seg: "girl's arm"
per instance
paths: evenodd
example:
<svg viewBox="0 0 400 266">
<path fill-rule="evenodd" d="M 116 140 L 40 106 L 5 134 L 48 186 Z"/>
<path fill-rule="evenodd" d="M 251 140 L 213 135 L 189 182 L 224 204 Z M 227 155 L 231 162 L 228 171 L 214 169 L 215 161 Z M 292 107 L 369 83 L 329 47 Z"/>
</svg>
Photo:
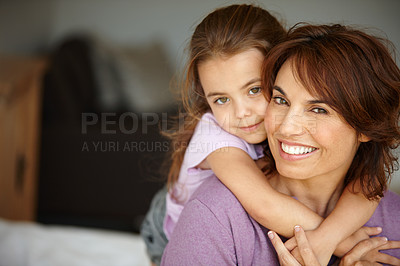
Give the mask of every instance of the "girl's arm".
<svg viewBox="0 0 400 266">
<path fill-rule="evenodd" d="M 360 185 L 357 183 L 354 184 L 354 191 L 351 190 L 353 183 L 350 183 L 344 190 L 335 207 L 331 213 L 321 224 L 317 229 L 307 232 L 307 236 L 319 260 L 323 264 L 327 264 L 333 252 L 337 257 L 342 257 L 361 241 L 369 238 L 372 233 L 378 234 L 380 232 L 375 232 L 376 228 L 365 227 L 361 228 L 371 217 L 380 201 L 368 201 L 361 192 Z M 286 247 L 293 252 L 296 258 L 299 258 L 298 251 L 295 250 L 297 245 L 296 240 L 292 238 L 285 243 Z"/>
<path fill-rule="evenodd" d="M 287 195 L 281 193 L 272 188 L 265 176 L 248 154 L 239 148 L 229 147 L 225 147 L 212 152 L 200 166 L 202 168 L 210 168 L 220 180 L 223 184 L 227 186 L 238 199 L 247 212 L 258 222 L 264 226 L 281 234 L 282 236 L 289 237 L 293 236 L 293 227 L 299 223 L 307 230 L 312 230 L 317 228 L 323 219 L 310 209 L 298 201 Z"/>
<path fill-rule="evenodd" d="M 375 211 L 379 203 L 379 200 L 369 200 L 362 194 L 359 182 L 352 182 L 344 190 L 334 209 L 328 217 L 324 220 L 315 233 L 319 236 L 326 236 L 325 241 L 335 241 L 335 243 L 339 243 L 334 253 L 337 256 L 341 257 L 353 248 L 362 239 L 349 237 L 364 225 L 370 218 Z M 369 235 L 365 234 L 363 239 L 368 239 Z M 354 192 L 352 189 L 354 184 Z"/>
</svg>

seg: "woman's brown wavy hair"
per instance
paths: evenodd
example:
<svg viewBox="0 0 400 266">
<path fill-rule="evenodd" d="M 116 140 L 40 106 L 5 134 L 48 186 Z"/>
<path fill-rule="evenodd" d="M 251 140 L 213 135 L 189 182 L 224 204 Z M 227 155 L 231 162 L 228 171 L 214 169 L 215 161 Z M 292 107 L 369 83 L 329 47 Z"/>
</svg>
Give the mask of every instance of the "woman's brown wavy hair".
<svg viewBox="0 0 400 266">
<path fill-rule="evenodd" d="M 265 55 L 272 46 L 285 36 L 286 31 L 276 18 L 267 11 L 257 6 L 244 4 L 242 5 L 233 5 L 217 9 L 205 17 L 195 29 L 189 44 L 189 56 L 183 80 L 180 85 L 181 89 L 181 99 L 183 108 L 180 112 L 181 121 L 168 133 L 163 133 L 171 138 L 171 164 L 168 176 L 167 184 L 169 189 L 175 184 L 178 178 L 185 152 L 197 124 L 202 115 L 210 110 L 200 83 L 198 71 L 198 65 L 207 60 L 213 58 L 220 56 L 229 57 L 250 49 L 258 49 Z"/>
<path fill-rule="evenodd" d="M 344 120 L 355 129 L 358 134 L 363 134 L 369 138 L 369 142 L 361 143 L 345 178 L 345 185 L 354 180 L 361 184 L 363 194 L 369 199 L 376 199 L 382 197 L 392 174 L 398 163 L 393 151 L 399 144 L 399 112 L 400 90 L 400 72 L 388 49 L 388 41 L 368 34 L 362 31 L 341 25 L 334 25 L 297 25 L 289 31 L 285 41 L 274 47 L 270 52 L 263 65 L 262 85 L 267 99 L 271 98 L 272 90 L 278 71 L 287 60 L 291 60 L 293 70 L 296 74 L 298 79 L 310 94 L 318 97 L 339 113 Z M 269 152 L 270 172 L 277 172 L 272 156 Z"/>
</svg>

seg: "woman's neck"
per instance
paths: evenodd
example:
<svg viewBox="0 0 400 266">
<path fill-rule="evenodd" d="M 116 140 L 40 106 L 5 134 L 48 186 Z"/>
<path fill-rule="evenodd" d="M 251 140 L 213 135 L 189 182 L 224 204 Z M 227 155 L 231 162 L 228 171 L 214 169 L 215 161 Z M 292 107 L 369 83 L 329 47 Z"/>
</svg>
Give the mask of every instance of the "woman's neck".
<svg viewBox="0 0 400 266">
<path fill-rule="evenodd" d="M 316 177 L 312 179 L 300 180 L 285 177 L 278 174 L 270 179 L 270 182 L 273 187 L 280 192 L 294 197 L 315 212 L 321 216 L 324 217 L 328 216 L 333 210 L 343 191 L 344 185 L 344 178 L 336 182 L 332 182 L 333 179 L 329 177 Z"/>
</svg>

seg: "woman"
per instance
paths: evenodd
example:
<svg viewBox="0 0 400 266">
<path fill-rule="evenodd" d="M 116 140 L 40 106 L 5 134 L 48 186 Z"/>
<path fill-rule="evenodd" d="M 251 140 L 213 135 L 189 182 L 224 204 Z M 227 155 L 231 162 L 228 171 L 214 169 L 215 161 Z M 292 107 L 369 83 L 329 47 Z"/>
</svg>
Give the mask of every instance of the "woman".
<svg viewBox="0 0 400 266">
<path fill-rule="evenodd" d="M 303 26 L 290 31 L 286 41 L 273 48 L 265 62 L 263 74 L 266 97 L 270 102 L 265 117 L 269 148 L 267 152 L 267 177 L 275 189 L 295 198 L 320 215 L 325 217 L 333 210 L 345 186 L 354 180 L 360 183 L 364 195 L 370 199 L 383 198 L 374 214 L 366 225 L 383 227 L 381 235 L 393 240 L 400 240 L 400 196 L 385 190 L 396 160 L 391 151 L 398 146 L 400 137 L 398 124 L 400 93 L 400 72 L 384 45 L 377 39 L 362 32 L 338 25 L 328 26 Z M 187 203 L 163 256 L 163 265 L 186 265 L 190 263 L 206 265 L 244 265 L 279 264 L 273 247 L 267 236 L 268 229 L 261 226 L 248 215 L 234 196 L 216 177 L 204 183 Z M 399 263 L 400 249 L 383 250 L 389 255 L 380 257 L 378 261 Z M 395 245 L 391 242 L 380 247 L 384 249 Z M 313 233 L 309 232 L 306 237 L 313 238 Z M 350 253 L 354 256 L 357 245 Z M 315 244 L 312 249 L 319 248 Z"/>
</svg>

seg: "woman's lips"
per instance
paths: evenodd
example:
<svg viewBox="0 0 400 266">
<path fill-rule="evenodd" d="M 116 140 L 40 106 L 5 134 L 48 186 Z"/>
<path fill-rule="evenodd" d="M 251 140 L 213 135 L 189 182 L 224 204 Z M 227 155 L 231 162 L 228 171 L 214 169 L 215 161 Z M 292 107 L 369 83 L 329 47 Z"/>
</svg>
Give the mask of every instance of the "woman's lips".
<svg viewBox="0 0 400 266">
<path fill-rule="evenodd" d="M 262 123 L 264 121 L 260 121 L 262 122 L 259 122 L 253 125 L 246 127 L 239 127 L 241 130 L 249 132 L 256 130 Z"/>
<path fill-rule="evenodd" d="M 289 160 L 291 161 L 304 159 L 311 156 L 313 154 L 318 150 L 317 148 L 310 146 L 295 144 L 279 141 L 278 140 L 280 154 L 283 159 Z"/>
<path fill-rule="evenodd" d="M 281 147 L 284 152 L 293 155 L 301 155 L 309 153 L 317 149 L 315 148 L 310 146 L 296 145 L 289 145 L 282 142 L 281 143 Z"/>
</svg>

